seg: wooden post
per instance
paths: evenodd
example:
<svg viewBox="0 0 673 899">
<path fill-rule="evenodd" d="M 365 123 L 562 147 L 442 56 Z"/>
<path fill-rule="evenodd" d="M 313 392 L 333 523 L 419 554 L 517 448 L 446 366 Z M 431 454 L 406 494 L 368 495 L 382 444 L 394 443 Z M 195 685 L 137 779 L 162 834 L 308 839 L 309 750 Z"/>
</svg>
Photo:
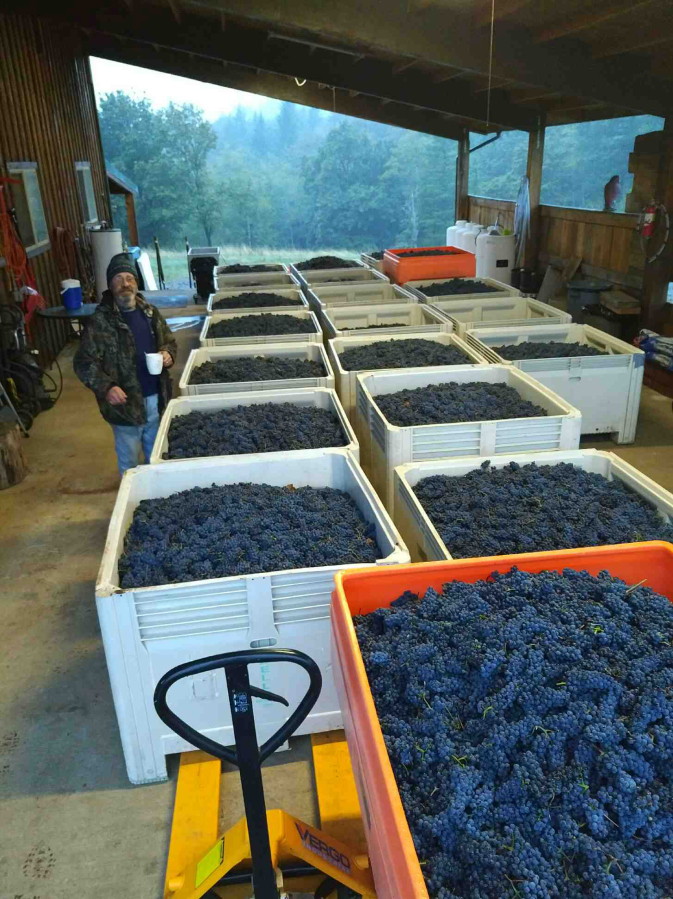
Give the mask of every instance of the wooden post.
<svg viewBox="0 0 673 899">
<path fill-rule="evenodd" d="M 134 197 L 133 193 L 130 192 L 125 194 L 125 199 L 127 219 L 129 232 L 129 238 L 131 246 L 139 246 L 139 242 L 137 224 L 136 218 Z"/>
<path fill-rule="evenodd" d="M 470 146 L 469 131 L 466 127 L 463 132 L 463 136 L 458 143 L 458 154 L 456 162 L 455 220 L 463 219 L 469 220 L 469 156 Z"/>
<path fill-rule="evenodd" d="M 535 269 L 537 265 L 540 241 L 540 197 L 544 150 L 546 117 L 545 113 L 540 113 L 537 129 L 529 133 L 529 141 L 526 174 L 529 180 L 530 212 L 530 234 L 526 246 L 524 261 L 526 267 Z"/>
<path fill-rule="evenodd" d="M 19 484 L 25 478 L 27 469 L 22 444 L 22 433 L 17 424 L 6 422 L 0 422 L 0 490 Z"/>
<path fill-rule="evenodd" d="M 670 234 L 667 246 L 654 262 L 644 263 L 643 290 L 643 326 L 655 330 L 660 330 L 668 318 L 666 298 L 669 281 L 673 280 L 673 234 Z M 655 200 L 659 203 L 663 203 L 669 211 L 669 216 L 673 217 L 673 116 L 668 116 L 665 121 L 660 148 Z M 659 243 L 665 232 L 660 224 L 649 243 L 654 245 L 650 248 L 646 248 L 646 257 L 657 250 Z"/>
</svg>

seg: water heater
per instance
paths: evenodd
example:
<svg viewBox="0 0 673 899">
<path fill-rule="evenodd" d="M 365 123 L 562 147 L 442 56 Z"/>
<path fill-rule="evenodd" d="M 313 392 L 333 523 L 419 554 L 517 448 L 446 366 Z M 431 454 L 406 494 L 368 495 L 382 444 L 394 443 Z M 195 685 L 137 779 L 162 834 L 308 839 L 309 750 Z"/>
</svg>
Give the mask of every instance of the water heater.
<svg viewBox="0 0 673 899">
<path fill-rule="evenodd" d="M 92 248 L 95 274 L 97 298 L 99 302 L 103 293 L 108 288 L 106 273 L 107 267 L 112 257 L 117 254 L 123 252 L 121 229 L 107 229 L 91 230 L 89 234 Z"/>
</svg>

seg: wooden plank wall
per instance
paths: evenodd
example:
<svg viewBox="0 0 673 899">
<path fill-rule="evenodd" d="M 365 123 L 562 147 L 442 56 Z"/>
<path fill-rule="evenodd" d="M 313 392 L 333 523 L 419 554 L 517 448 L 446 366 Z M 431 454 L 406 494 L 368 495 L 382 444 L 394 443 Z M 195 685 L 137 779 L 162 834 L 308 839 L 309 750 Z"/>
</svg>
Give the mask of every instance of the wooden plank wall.
<svg viewBox="0 0 673 899">
<path fill-rule="evenodd" d="M 642 287 L 644 261 L 636 229 L 638 216 L 629 214 L 609 213 L 580 209 L 540 205 L 540 248 L 537 267 L 543 268 L 552 260 L 566 260 L 576 256 L 583 258 L 581 273 L 591 276 L 603 278 L 637 293 Z M 498 218 L 503 227 L 513 229 L 515 202 L 488 198 L 469 196 L 469 220 L 491 225 Z"/>
<path fill-rule="evenodd" d="M 579 209 L 542 205 L 541 212 L 540 263 L 545 264 L 552 258 L 568 259 L 575 256 L 583 258 L 583 273 L 605 278 L 615 283 L 635 288 L 641 288 L 644 262 L 636 230 L 638 217 L 630 214 L 608 213 Z"/>
<path fill-rule="evenodd" d="M 510 201 L 473 196 L 469 196 L 469 220 L 485 225 L 492 225 L 498 219 L 500 225 L 504 228 L 514 230 L 514 215 L 516 204 Z"/>
<path fill-rule="evenodd" d="M 57 30 L 48 22 L 26 16 L 0 13 L 0 98 L 2 111 L 0 129 L 0 171 L 6 176 L 5 163 L 12 161 L 34 161 L 38 163 L 38 175 L 49 235 L 57 225 L 79 235 L 83 219 L 75 172 L 75 161 L 89 160 L 91 167 L 99 219 L 109 221 L 111 216 L 94 94 L 88 58 L 83 52 L 76 35 Z M 60 276 L 52 240 L 52 248 L 28 261 L 39 290 L 51 306 L 60 305 Z M 42 364 L 50 364 L 68 338 L 67 325 L 40 320 L 36 333 L 36 345 L 40 352 Z M 10 301 L 4 276 L 0 273 L 0 302 Z"/>
</svg>

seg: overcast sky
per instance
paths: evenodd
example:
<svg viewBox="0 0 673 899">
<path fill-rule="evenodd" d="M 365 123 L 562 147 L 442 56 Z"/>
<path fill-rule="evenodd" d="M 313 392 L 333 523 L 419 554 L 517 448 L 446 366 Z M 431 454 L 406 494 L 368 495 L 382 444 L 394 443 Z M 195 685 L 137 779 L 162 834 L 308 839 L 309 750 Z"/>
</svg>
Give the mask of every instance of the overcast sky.
<svg viewBox="0 0 673 899">
<path fill-rule="evenodd" d="M 165 106 L 172 101 L 176 103 L 191 103 L 202 108 L 207 119 L 212 122 L 238 106 L 243 106 L 269 114 L 277 114 L 278 102 L 261 96 L 194 80 L 103 59 L 91 57 L 91 67 L 97 99 L 108 93 L 120 90 L 136 98 L 147 97 L 156 108 Z"/>
</svg>

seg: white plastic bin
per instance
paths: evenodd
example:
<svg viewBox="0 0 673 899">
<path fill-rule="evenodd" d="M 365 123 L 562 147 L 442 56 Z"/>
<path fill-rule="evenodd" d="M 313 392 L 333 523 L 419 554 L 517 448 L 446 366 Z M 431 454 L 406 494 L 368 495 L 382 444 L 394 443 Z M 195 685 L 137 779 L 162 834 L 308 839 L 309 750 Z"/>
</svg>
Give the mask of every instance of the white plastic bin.
<svg viewBox="0 0 673 899">
<path fill-rule="evenodd" d="M 304 342 L 300 344 L 275 344 L 255 345 L 247 344 L 235 347 L 219 348 L 204 348 L 192 351 L 179 383 L 180 394 L 192 396 L 235 393 L 251 391 L 325 387 L 335 389 L 335 377 L 324 347 L 320 344 Z M 268 356 L 307 359 L 322 363 L 326 374 L 320 377 L 224 383 L 190 384 L 192 371 L 204 363 L 227 357 L 245 357 Z"/>
<path fill-rule="evenodd" d="M 230 312 L 269 312 L 308 309 L 308 303 L 298 285 L 291 287 L 277 287 L 272 284 L 268 287 L 260 288 L 242 288 L 227 290 L 219 290 L 209 297 L 207 307 L 208 314 L 218 314 Z M 223 299 L 228 299 L 240 296 L 243 293 L 274 293 L 291 300 L 296 301 L 290 306 L 284 305 L 272 306 L 254 306 L 252 298 L 250 307 L 230 308 L 214 308 L 216 303 Z"/>
<path fill-rule="evenodd" d="M 447 320 L 441 313 L 427 305 L 413 302 L 406 304 L 399 303 L 337 306 L 328 306 L 320 309 L 320 319 L 325 338 L 329 340 L 340 337 L 347 338 L 374 335 L 385 337 L 395 334 L 423 337 L 431 333 L 452 333 L 454 324 Z"/>
<path fill-rule="evenodd" d="M 404 303 L 420 303 L 419 298 L 409 291 L 387 282 L 378 281 L 374 282 L 334 285 L 319 285 L 307 292 L 307 297 L 310 307 L 316 311 L 335 306 Z"/>
<path fill-rule="evenodd" d="M 283 287 L 294 287 L 300 284 L 290 272 L 287 265 L 283 265 L 281 271 L 269 272 L 257 272 L 238 274 L 221 274 L 222 265 L 216 268 L 215 283 L 218 290 L 233 290 L 239 288 L 246 289 L 263 289 L 270 290 L 272 286 Z"/>
<path fill-rule="evenodd" d="M 418 295 L 422 302 L 431 304 L 437 301 L 445 301 L 487 298 L 496 298 L 521 295 L 521 291 L 495 279 L 485 278 L 463 278 L 459 280 L 479 284 L 485 284 L 498 290 L 498 292 L 483 293 L 477 291 L 460 295 L 452 294 L 430 296 L 423 292 L 422 287 L 447 282 L 451 278 L 414 280 L 404 283 L 404 287 Z"/>
<path fill-rule="evenodd" d="M 346 450 L 309 450 L 310 456 L 292 459 L 282 453 L 149 466 L 132 469 L 124 476 L 114 508 L 96 588 L 96 603 L 129 780 L 138 784 L 167 779 L 165 755 L 194 749 L 161 722 L 153 710 L 153 693 L 160 676 L 178 664 L 223 652 L 270 646 L 304 651 L 320 665 L 324 681 L 319 700 L 297 734 L 329 731 L 343 726 L 332 676 L 329 611 L 335 571 L 357 565 L 288 570 L 143 588 L 121 589 L 118 578 L 118 563 L 135 508 L 144 499 L 163 497 L 191 488 L 247 482 L 284 486 L 332 487 L 346 491 L 355 501 L 367 521 L 375 524 L 381 559 L 377 564 L 407 563 L 410 558 L 391 521 L 358 464 Z M 172 688 L 169 697 L 171 708 L 199 731 L 226 745 L 233 741 L 230 712 L 222 670 L 182 680 Z M 265 665 L 249 667 L 253 684 L 275 691 L 289 700 L 290 708 L 254 699 L 258 740 L 265 741 L 287 718 L 303 695 L 308 682 L 306 674 L 292 665 L 275 665 L 272 674 Z"/>
<path fill-rule="evenodd" d="M 415 494 L 414 488 L 421 479 L 437 475 L 460 477 L 479 467 L 484 460 L 465 457 L 456 459 L 413 463 L 397 467 L 394 472 L 395 510 L 394 520 L 411 554 L 413 562 L 446 560 L 453 558 Z M 523 466 L 534 462 L 539 465 L 571 464 L 585 471 L 600 474 L 609 480 L 618 479 L 656 507 L 665 522 L 670 523 L 673 519 L 673 495 L 614 454 L 593 449 L 583 450 L 503 455 L 491 458 L 491 468 L 504 468 L 513 461 Z"/>
<path fill-rule="evenodd" d="M 323 337 L 319 322 L 315 314 L 308 310 L 296 310 L 288 307 L 282 311 L 274 312 L 263 310 L 253 313 L 240 312 L 239 310 L 223 313 L 214 313 L 206 318 L 200 337 L 200 343 L 202 347 L 229 347 L 242 345 L 257 344 L 261 345 L 287 343 L 322 343 Z M 283 333 L 268 335 L 248 335 L 236 337 L 213 337 L 209 336 L 214 325 L 218 322 L 261 315 L 266 314 L 273 316 L 288 315 L 301 321 L 310 321 L 315 329 L 314 332 Z"/>
<path fill-rule="evenodd" d="M 342 407 L 335 390 L 323 388 L 309 389 L 261 391 L 229 394 L 217 396 L 195 396 L 183 397 L 169 401 L 161 422 L 150 460 L 151 464 L 173 465 L 182 460 L 164 460 L 163 455 L 169 448 L 169 432 L 172 421 L 177 417 L 199 411 L 207 413 L 244 406 L 272 403 L 277 404 L 291 403 L 300 407 L 313 407 L 331 411 L 338 417 L 344 434 L 344 446 L 340 447 L 351 452 L 357 462 L 360 457 L 359 444 L 354 431 Z M 310 450 L 287 451 L 286 456 L 293 458 L 312 451 Z M 194 461 L 212 457 L 195 457 L 189 460 Z"/>
<path fill-rule="evenodd" d="M 356 266 L 346 268 L 318 269 L 302 272 L 293 265 L 289 269 L 305 290 L 314 286 L 334 282 L 348 282 L 352 281 L 357 283 L 378 282 L 389 283 L 387 276 L 375 269 L 367 267 L 359 261 Z"/>
<path fill-rule="evenodd" d="M 370 255 L 366 253 L 361 253 L 360 256 L 361 261 L 368 267 L 380 272 L 383 273 L 383 259 L 377 259 Z"/>
<path fill-rule="evenodd" d="M 357 409 L 361 428 L 356 427 L 361 445 L 361 458 L 368 464 L 374 486 L 389 512 L 393 509 L 393 471 L 397 466 L 413 462 L 469 455 L 483 458 L 515 451 L 535 452 L 564 449 L 576 449 L 580 442 L 581 414 L 572 406 L 528 375 L 510 366 L 476 365 L 369 373 L 359 375 L 357 387 Z M 390 424 L 375 401 L 378 396 L 449 382 L 466 383 L 503 383 L 515 389 L 521 398 L 544 408 L 548 416 L 472 422 L 423 425 L 401 427 Z"/>
<path fill-rule="evenodd" d="M 430 305 L 439 310 L 453 322 L 459 336 L 464 337 L 468 330 L 497 327 L 522 327 L 540 324 L 571 324 L 571 316 L 549 305 L 530 298 L 512 296 L 508 297 L 457 298 L 437 301 Z"/>
<path fill-rule="evenodd" d="M 529 374 L 580 410 L 582 414 L 582 434 L 609 433 L 618 444 L 635 442 L 644 370 L 645 355 L 643 351 L 619 339 L 592 327 L 578 324 L 548 325 L 541 324 L 523 328 L 493 328 L 466 331 L 466 342 L 491 362 L 511 365 Z M 493 348 L 497 346 L 549 341 L 584 344 L 609 355 L 602 356 L 569 357 L 509 361 L 501 357 Z"/>
<path fill-rule="evenodd" d="M 359 437 L 359 423 L 356 416 L 357 377 L 363 370 L 346 370 L 341 365 L 339 354 L 345 351 L 387 340 L 399 340 L 424 339 L 447 346 L 452 346 L 464 353 L 469 366 L 469 360 L 476 364 L 484 364 L 484 358 L 453 333 L 434 333 L 419 335 L 405 333 L 383 336 L 374 331 L 362 336 L 336 338 L 328 341 L 327 351 L 334 372 L 337 392 L 348 417 L 354 425 Z M 389 369 L 396 372 L 405 373 L 413 371 L 424 371 L 425 369 L 416 367 L 412 369 Z M 367 464 L 367 456 L 363 455 L 363 462 Z M 444 368 L 453 368 L 452 365 Z"/>
</svg>

